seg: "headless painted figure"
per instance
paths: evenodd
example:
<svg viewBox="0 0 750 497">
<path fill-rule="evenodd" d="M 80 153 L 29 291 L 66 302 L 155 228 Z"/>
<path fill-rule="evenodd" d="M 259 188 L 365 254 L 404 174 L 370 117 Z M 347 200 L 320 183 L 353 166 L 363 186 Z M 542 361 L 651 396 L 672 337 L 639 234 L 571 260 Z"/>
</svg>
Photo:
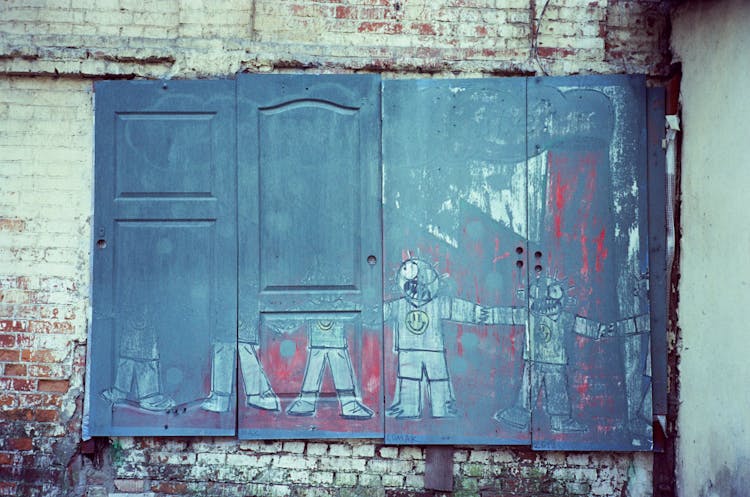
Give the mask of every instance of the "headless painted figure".
<svg viewBox="0 0 750 497">
<path fill-rule="evenodd" d="M 315 414 L 318 397 L 320 393 L 327 364 L 330 370 L 337 395 L 341 408 L 341 417 L 348 419 L 367 419 L 373 416 L 373 411 L 363 404 L 360 396 L 356 388 L 356 380 L 346 340 L 344 322 L 328 319 L 306 320 L 308 335 L 308 352 L 303 383 L 298 397 L 287 409 L 287 414 L 298 416 L 310 416 Z"/>
<path fill-rule="evenodd" d="M 280 409 L 279 399 L 274 392 L 259 360 L 258 353 L 259 337 L 257 327 L 252 320 L 241 319 L 239 324 L 238 343 L 217 342 L 212 345 L 212 358 L 211 391 L 208 397 L 201 405 L 203 409 L 215 412 L 225 412 L 229 410 L 232 391 L 236 356 L 239 355 L 239 363 L 246 395 L 246 405 L 265 410 L 276 411 Z"/>
<path fill-rule="evenodd" d="M 114 385 L 101 393 L 102 397 L 113 404 L 124 403 L 132 392 L 139 407 L 151 411 L 165 411 L 175 406 L 175 401 L 162 393 L 160 374 L 160 360 L 157 333 L 152 323 L 147 309 L 140 311 L 132 311 L 124 321 L 124 325 L 120 335 L 118 358 L 115 373 Z"/>
</svg>

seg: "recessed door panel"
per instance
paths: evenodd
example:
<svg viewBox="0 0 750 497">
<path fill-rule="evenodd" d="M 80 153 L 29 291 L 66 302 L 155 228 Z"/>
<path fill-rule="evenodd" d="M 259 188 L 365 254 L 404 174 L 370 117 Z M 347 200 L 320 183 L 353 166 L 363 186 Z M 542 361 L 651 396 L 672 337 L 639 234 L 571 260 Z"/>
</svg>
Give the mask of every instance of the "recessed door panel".
<svg viewBox="0 0 750 497">
<path fill-rule="evenodd" d="M 308 99 L 259 110 L 259 165 L 261 281 L 262 291 L 319 289 L 324 290 L 348 289 L 357 291 L 359 283 L 359 246 L 361 175 L 358 110 Z"/>
</svg>

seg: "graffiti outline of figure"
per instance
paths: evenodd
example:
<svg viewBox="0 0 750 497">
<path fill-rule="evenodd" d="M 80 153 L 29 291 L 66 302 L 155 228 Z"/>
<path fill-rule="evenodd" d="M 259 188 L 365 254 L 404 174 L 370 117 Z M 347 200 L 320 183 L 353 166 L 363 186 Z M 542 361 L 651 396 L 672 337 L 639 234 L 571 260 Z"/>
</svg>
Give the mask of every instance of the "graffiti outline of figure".
<svg viewBox="0 0 750 497">
<path fill-rule="evenodd" d="M 615 323 L 605 324 L 577 315 L 565 309 L 564 302 L 565 293 L 561 280 L 548 276 L 539 276 L 529 290 L 529 309 L 524 352 L 524 366 L 521 385 L 514 405 L 496 412 L 493 419 L 516 430 L 525 431 L 529 429 L 533 404 L 540 394 L 544 395 L 544 409 L 550 417 L 551 431 L 558 433 L 586 432 L 589 428 L 573 418 L 567 383 L 567 371 L 568 359 L 566 347 L 566 337 L 570 332 L 596 340 L 630 326 L 643 326 L 643 319 L 639 317 L 622 320 Z M 503 309 L 491 309 L 488 321 L 493 322 L 495 313 Z"/>
<path fill-rule="evenodd" d="M 334 386 L 340 405 L 340 417 L 347 419 L 368 419 L 375 415 L 373 411 L 364 404 L 356 388 L 356 378 L 349 353 L 344 324 L 339 320 L 324 318 L 305 322 L 308 332 L 308 351 L 303 382 L 298 396 L 286 410 L 287 414 L 295 416 L 311 416 L 316 413 L 318 397 L 320 393 L 327 364 L 332 376 Z"/>
<path fill-rule="evenodd" d="M 272 388 L 259 359 L 258 352 L 259 337 L 257 328 L 252 320 L 240 318 L 239 324 L 238 343 L 217 342 L 212 345 L 212 359 L 211 390 L 209 395 L 200 406 L 205 410 L 216 412 L 228 412 L 233 386 L 235 360 L 238 350 L 239 354 L 239 361 L 246 397 L 247 406 L 270 411 L 280 411 L 280 401 Z"/>
<path fill-rule="evenodd" d="M 422 382 L 426 379 L 432 418 L 446 418 L 456 416 L 455 398 L 448 369 L 442 321 L 470 324 L 485 324 L 489 314 L 488 310 L 481 305 L 458 298 L 440 295 L 440 277 L 433 265 L 419 257 L 411 256 L 402 262 L 396 274 L 397 283 L 403 297 L 384 303 L 384 321 L 392 324 L 394 332 L 394 347 L 398 363 L 396 391 L 393 402 L 386 412 L 388 416 L 403 419 L 422 418 Z M 512 308 L 498 308 L 495 313 L 497 324 L 514 324 L 514 315 Z M 519 314 L 515 316 L 520 319 L 523 315 Z"/>
<path fill-rule="evenodd" d="M 121 404 L 127 402 L 129 394 L 134 390 L 136 396 L 135 400 L 139 407 L 145 410 L 158 412 L 168 410 L 175 406 L 175 401 L 162 392 L 160 372 L 160 360 L 157 334 L 151 320 L 148 307 L 144 306 L 142 312 L 128 311 L 120 336 L 118 356 L 114 383 L 111 388 L 101 392 L 101 397 L 113 404 Z"/>
</svg>

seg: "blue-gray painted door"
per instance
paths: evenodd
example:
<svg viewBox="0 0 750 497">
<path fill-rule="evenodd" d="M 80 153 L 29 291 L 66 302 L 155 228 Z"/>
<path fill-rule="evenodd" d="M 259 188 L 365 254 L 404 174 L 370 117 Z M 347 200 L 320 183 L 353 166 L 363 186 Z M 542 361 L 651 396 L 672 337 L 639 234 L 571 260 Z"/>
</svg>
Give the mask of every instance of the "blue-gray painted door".
<svg viewBox="0 0 750 497">
<path fill-rule="evenodd" d="M 539 163 L 538 174 L 529 175 L 529 187 L 545 192 L 540 237 L 529 239 L 529 321 L 527 331 L 528 348 L 524 373 L 529 389 L 521 406 L 531 412 L 532 448 L 562 450 L 650 450 L 652 445 L 649 339 L 647 194 L 646 189 L 646 89 L 642 76 L 536 78 L 528 79 L 528 164 Z"/>
<path fill-rule="evenodd" d="M 143 82 L 105 82 L 96 84 L 96 142 L 95 175 L 93 319 L 91 336 L 90 435 L 230 435 L 235 433 L 235 400 L 230 383 L 235 374 L 230 369 L 228 386 L 223 391 L 226 410 L 205 410 L 211 394 L 210 347 L 212 343 L 236 343 L 236 294 L 235 94 L 233 81 Z"/>
<path fill-rule="evenodd" d="M 239 434 L 241 438 L 284 438 L 383 437 L 382 374 L 380 151 L 380 93 L 378 76 L 244 75 L 238 81 L 239 135 L 239 349 L 240 371 Z"/>
<path fill-rule="evenodd" d="M 469 444 L 530 444 L 529 431 L 496 421 L 502 407 L 512 404 L 522 384 L 525 318 L 527 238 L 539 230 L 539 221 L 528 207 L 528 197 L 539 203 L 538 192 L 528 190 L 526 155 L 526 81 L 522 78 L 464 80 L 404 80 L 383 82 L 384 251 L 384 292 L 386 404 L 386 442 L 391 443 Z"/>
</svg>

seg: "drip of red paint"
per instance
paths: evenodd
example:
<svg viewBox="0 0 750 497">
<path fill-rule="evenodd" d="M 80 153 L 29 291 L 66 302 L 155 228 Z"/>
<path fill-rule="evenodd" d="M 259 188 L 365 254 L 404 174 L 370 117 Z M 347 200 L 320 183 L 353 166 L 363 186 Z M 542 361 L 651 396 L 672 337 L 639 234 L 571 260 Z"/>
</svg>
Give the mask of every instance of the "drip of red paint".
<svg viewBox="0 0 750 497">
<path fill-rule="evenodd" d="M 602 268 L 602 264 L 603 260 L 607 258 L 608 252 L 607 248 L 604 246 L 604 242 L 606 229 L 603 227 L 598 237 L 595 239 L 596 247 L 595 272 L 601 272 Z"/>
</svg>

